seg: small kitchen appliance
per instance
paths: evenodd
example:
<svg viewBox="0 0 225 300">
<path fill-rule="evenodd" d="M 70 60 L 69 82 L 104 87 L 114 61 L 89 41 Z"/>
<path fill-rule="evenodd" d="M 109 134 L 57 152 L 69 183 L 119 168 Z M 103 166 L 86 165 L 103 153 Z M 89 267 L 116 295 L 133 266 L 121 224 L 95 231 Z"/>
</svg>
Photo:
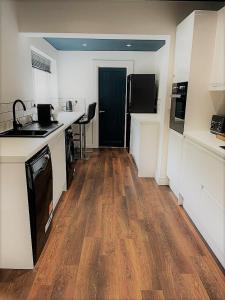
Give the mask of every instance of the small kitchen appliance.
<svg viewBox="0 0 225 300">
<path fill-rule="evenodd" d="M 54 107 L 50 104 L 38 104 L 37 107 L 38 122 L 41 124 L 48 124 L 52 122 L 52 110 L 54 110 Z"/>
<path fill-rule="evenodd" d="M 213 115 L 212 118 L 211 123 L 210 132 L 214 134 L 225 135 L 225 115 Z"/>
<path fill-rule="evenodd" d="M 71 100 L 68 100 L 66 103 L 66 111 L 68 112 L 72 112 L 73 110 L 73 104 Z"/>
</svg>

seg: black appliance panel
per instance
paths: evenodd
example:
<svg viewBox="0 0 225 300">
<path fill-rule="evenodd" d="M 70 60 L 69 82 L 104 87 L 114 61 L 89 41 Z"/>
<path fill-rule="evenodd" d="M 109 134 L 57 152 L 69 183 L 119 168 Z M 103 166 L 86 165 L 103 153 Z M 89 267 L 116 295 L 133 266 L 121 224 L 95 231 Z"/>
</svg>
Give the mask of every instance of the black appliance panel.
<svg viewBox="0 0 225 300">
<path fill-rule="evenodd" d="M 156 113 L 157 107 L 157 99 L 156 101 L 157 96 L 156 89 L 155 74 L 130 74 L 127 79 L 127 96 L 128 112 L 131 113 Z"/>
<path fill-rule="evenodd" d="M 174 83 L 172 87 L 171 103 L 170 120 L 170 128 L 182 134 L 183 134 L 184 128 L 185 117 L 186 109 L 186 103 L 188 86 L 188 82 L 182 82 L 178 83 Z"/>
<path fill-rule="evenodd" d="M 73 138 L 73 135 L 71 127 L 70 127 L 66 129 L 65 134 L 65 142 L 66 160 L 66 167 L 67 185 L 67 189 L 68 189 L 73 179 L 74 173 L 74 168 L 75 154 L 75 150 Z"/>
<path fill-rule="evenodd" d="M 28 196 L 30 219 L 31 230 L 32 244 L 34 265 L 36 263 L 43 249 L 48 238 L 50 232 L 52 215 L 53 209 L 53 184 L 52 169 L 51 156 L 50 151 L 48 146 L 47 146 L 26 162 L 27 186 L 28 192 Z"/>
</svg>

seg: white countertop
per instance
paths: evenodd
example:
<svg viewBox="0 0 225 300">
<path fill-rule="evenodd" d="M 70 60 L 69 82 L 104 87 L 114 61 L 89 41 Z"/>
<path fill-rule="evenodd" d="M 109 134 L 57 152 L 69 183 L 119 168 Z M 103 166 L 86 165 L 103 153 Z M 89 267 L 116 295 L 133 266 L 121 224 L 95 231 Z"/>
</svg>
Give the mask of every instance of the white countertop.
<svg viewBox="0 0 225 300">
<path fill-rule="evenodd" d="M 10 137 L 0 138 L 0 163 L 23 163 L 33 156 L 36 153 L 40 150 L 46 145 L 47 145 L 50 140 L 58 135 L 83 115 L 83 112 L 60 112 L 58 116 L 58 121 L 64 125 L 62 126 L 44 138 L 30 138 L 24 137 L 26 138 L 20 138 Z"/>
<path fill-rule="evenodd" d="M 160 122 L 160 119 L 159 114 L 147 113 L 131 113 L 131 118 L 132 118 L 137 121 L 141 123 L 145 123 Z"/>
<path fill-rule="evenodd" d="M 223 158 L 225 158 L 225 150 L 219 147 L 221 146 L 225 146 L 225 142 L 224 142 L 221 140 L 216 138 L 216 135 L 209 133 L 211 132 L 203 131 L 189 131 L 191 132 L 186 132 L 185 131 L 184 136 L 201 145 L 210 151 L 214 152 L 214 153 Z"/>
</svg>

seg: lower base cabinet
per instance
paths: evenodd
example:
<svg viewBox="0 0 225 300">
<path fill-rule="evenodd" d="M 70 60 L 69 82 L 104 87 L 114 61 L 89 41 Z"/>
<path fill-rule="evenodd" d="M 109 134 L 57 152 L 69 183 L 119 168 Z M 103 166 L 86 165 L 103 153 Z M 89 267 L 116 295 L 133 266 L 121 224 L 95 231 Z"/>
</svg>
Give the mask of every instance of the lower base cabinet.
<svg viewBox="0 0 225 300">
<path fill-rule="evenodd" d="M 51 151 L 52 162 L 53 180 L 53 208 L 55 208 L 58 202 L 63 191 L 66 191 L 66 168 L 65 147 L 65 133 L 63 132 L 57 136 L 49 142 L 49 146 Z"/>
<path fill-rule="evenodd" d="M 183 144 L 184 136 L 181 134 L 177 132 L 170 128 L 169 133 L 168 156 L 167 169 L 167 175 L 169 179 L 169 185 L 171 189 L 174 193 L 179 201 L 180 197 L 181 174 L 182 170 L 181 169 L 182 154 L 183 148 L 182 150 Z"/>
<path fill-rule="evenodd" d="M 0 176 L 1 180 L 0 197 L 0 214 L 1 218 L 0 223 L 0 268 L 19 269 L 32 269 L 34 265 L 32 246 L 29 207 L 28 203 L 27 182 L 25 164 L 20 162 L 16 163 L 0 163 Z M 51 152 L 53 183 L 53 208 L 55 208 L 63 191 L 66 191 L 66 173 L 65 150 L 65 136 L 64 132 L 62 132 L 51 139 L 48 144 Z"/>
<path fill-rule="evenodd" d="M 154 177 L 156 172 L 157 161 L 158 153 L 159 131 L 159 122 L 143 119 L 141 117 L 131 116 L 131 121 L 130 144 L 130 151 L 135 161 L 138 171 L 138 177 Z"/>
<path fill-rule="evenodd" d="M 185 137 L 183 147 L 182 167 L 181 188 L 181 193 L 184 201 L 183 204 L 184 208 L 218 259 L 225 268 L 225 160 L 197 144 Z"/>
</svg>

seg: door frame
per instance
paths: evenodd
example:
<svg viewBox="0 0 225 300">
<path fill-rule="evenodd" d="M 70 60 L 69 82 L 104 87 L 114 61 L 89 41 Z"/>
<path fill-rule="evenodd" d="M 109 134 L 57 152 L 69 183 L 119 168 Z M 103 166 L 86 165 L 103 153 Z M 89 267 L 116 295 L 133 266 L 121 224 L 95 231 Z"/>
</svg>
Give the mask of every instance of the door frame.
<svg viewBox="0 0 225 300">
<path fill-rule="evenodd" d="M 97 141 L 97 147 L 99 147 L 99 68 L 105 68 L 103 67 L 114 68 L 122 68 L 126 69 L 127 76 L 133 73 L 134 67 L 134 61 L 132 60 L 94 60 L 94 70 L 96 82 L 94 83 L 95 89 L 95 97 L 97 101 L 96 116 L 96 126 L 94 126 L 96 131 Z M 126 128 L 127 108 L 127 87 L 126 85 L 125 102 L 125 111 L 124 138 L 124 149 L 126 146 Z"/>
</svg>

